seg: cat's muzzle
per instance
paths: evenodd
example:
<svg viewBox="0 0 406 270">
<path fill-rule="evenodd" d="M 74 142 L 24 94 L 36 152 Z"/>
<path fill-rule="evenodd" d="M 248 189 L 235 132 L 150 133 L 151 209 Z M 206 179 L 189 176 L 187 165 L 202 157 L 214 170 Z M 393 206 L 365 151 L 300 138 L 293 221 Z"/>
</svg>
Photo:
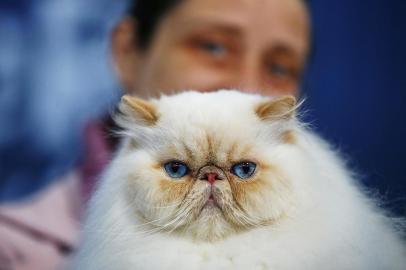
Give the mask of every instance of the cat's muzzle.
<svg viewBox="0 0 406 270">
<path fill-rule="evenodd" d="M 212 185 L 217 181 L 226 179 L 226 176 L 223 170 L 220 168 L 216 166 L 212 165 L 207 165 L 205 166 L 200 168 L 198 172 L 197 178 L 198 180 L 207 181 Z"/>
</svg>

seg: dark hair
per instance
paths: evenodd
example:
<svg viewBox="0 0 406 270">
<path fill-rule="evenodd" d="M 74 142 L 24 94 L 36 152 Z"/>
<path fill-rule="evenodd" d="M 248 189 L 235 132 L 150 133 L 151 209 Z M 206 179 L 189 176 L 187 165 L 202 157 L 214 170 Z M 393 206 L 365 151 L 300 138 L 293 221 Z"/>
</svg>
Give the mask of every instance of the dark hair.
<svg viewBox="0 0 406 270">
<path fill-rule="evenodd" d="M 172 9 L 176 7 L 182 0 L 132 0 L 129 10 L 128 15 L 135 19 L 137 23 L 137 42 L 139 47 L 143 49 L 147 48 L 152 38 L 157 26 L 164 16 Z M 309 4 L 310 0 L 303 0 L 307 6 Z"/>
<path fill-rule="evenodd" d="M 129 14 L 128 15 L 135 19 L 137 24 L 137 38 L 138 46 L 143 49 L 147 48 L 152 38 L 157 26 L 163 17 L 172 9 L 183 0 L 133 0 L 129 10 Z"/>
</svg>

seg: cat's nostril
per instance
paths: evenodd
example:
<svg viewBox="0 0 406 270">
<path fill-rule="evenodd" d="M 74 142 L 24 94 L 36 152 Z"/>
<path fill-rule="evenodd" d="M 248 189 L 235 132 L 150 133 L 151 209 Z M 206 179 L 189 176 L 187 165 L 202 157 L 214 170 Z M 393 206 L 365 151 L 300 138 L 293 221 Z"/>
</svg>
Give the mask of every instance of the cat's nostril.
<svg viewBox="0 0 406 270">
<path fill-rule="evenodd" d="M 223 179 L 218 173 L 214 172 L 207 172 L 209 173 L 205 173 L 201 179 L 201 180 L 205 180 L 209 182 L 211 184 L 212 184 L 216 181 L 219 180 L 223 180 Z"/>
</svg>

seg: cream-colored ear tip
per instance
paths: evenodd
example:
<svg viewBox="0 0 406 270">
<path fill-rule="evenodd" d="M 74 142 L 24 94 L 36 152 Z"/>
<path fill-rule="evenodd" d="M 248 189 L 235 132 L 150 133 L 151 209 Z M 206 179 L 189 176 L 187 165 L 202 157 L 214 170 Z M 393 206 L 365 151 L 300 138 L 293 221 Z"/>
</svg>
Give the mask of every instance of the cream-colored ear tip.
<svg viewBox="0 0 406 270">
<path fill-rule="evenodd" d="M 128 106 L 132 113 L 133 117 L 138 118 L 136 119 L 141 120 L 151 125 L 155 124 L 155 123 L 158 119 L 157 110 L 156 112 L 156 107 L 152 104 L 139 98 L 127 95 L 124 95 L 121 99 L 122 103 L 126 106 Z"/>
<path fill-rule="evenodd" d="M 258 105 L 255 111 L 258 117 L 263 120 L 275 119 L 288 118 L 293 116 L 296 108 L 296 98 L 293 96 L 287 95 L 289 96 L 284 96 L 269 100 L 262 103 Z"/>
</svg>

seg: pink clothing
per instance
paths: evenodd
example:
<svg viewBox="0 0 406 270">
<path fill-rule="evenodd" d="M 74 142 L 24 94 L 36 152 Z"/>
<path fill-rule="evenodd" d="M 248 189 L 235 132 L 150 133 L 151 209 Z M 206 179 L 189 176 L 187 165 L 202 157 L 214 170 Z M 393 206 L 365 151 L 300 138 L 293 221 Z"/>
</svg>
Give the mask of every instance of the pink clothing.
<svg viewBox="0 0 406 270">
<path fill-rule="evenodd" d="M 82 194 L 85 201 L 88 200 L 93 190 L 98 178 L 103 170 L 111 159 L 113 148 L 107 143 L 108 135 L 104 131 L 105 128 L 102 122 L 92 122 L 86 127 L 85 134 L 85 139 L 84 143 L 85 147 L 85 159 L 80 169 L 80 176 L 82 179 Z"/>
<path fill-rule="evenodd" d="M 75 249 L 78 243 L 80 223 L 85 203 L 89 197 L 97 179 L 110 158 L 111 152 L 103 132 L 103 127 L 101 123 L 91 123 L 87 128 L 85 134 L 86 155 L 83 163 L 78 170 L 72 172 L 52 184 L 30 198 L 20 202 L 0 205 L 0 270 L 54 270 L 63 269 L 70 255 Z"/>
<path fill-rule="evenodd" d="M 0 270 L 50 270 L 61 269 L 67 254 L 74 248 L 78 241 L 79 222 L 80 196 L 80 188 L 77 173 L 72 173 L 65 178 L 55 183 L 29 200 L 12 204 L 0 206 Z"/>
</svg>

